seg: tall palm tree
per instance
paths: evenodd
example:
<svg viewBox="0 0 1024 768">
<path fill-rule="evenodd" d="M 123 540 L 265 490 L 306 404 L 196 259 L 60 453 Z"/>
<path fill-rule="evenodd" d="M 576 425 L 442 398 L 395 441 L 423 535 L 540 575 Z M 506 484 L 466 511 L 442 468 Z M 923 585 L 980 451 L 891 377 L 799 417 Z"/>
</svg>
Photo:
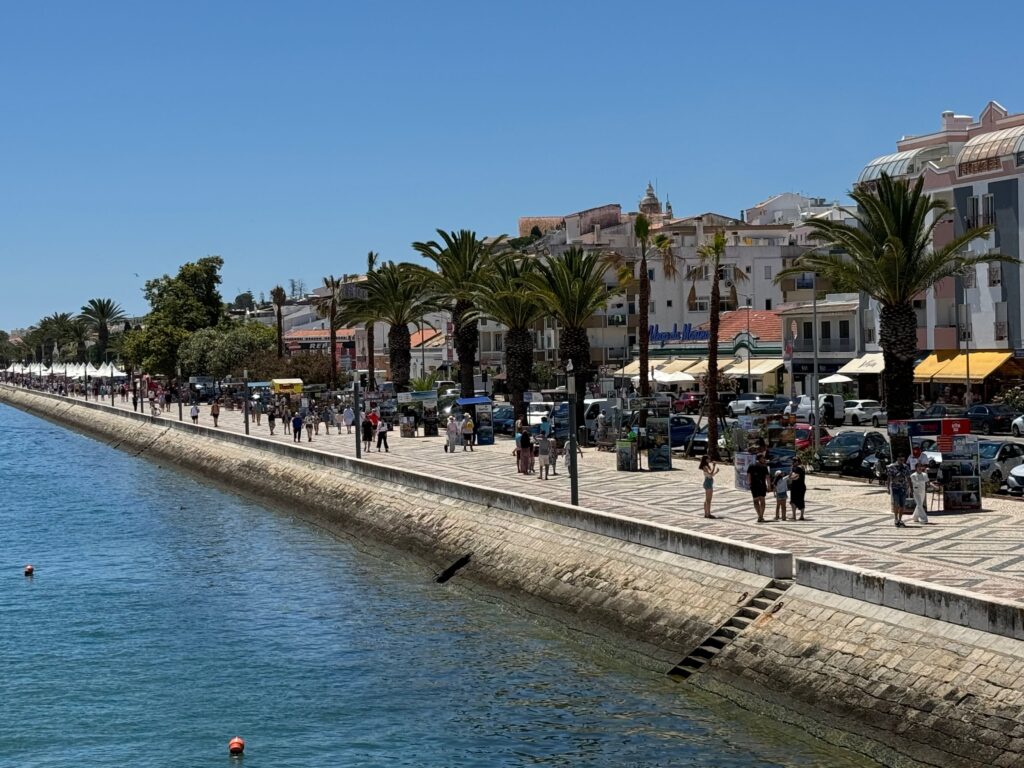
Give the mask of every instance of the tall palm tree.
<svg viewBox="0 0 1024 768">
<path fill-rule="evenodd" d="M 337 331 L 339 324 L 337 311 L 341 281 L 332 275 L 323 278 L 324 288 L 330 290 L 328 294 L 317 299 L 316 304 L 318 315 L 328 320 L 331 364 L 330 377 L 330 389 L 334 391 L 337 387 L 337 371 L 338 367 L 337 346 Z"/>
<path fill-rule="evenodd" d="M 283 306 L 287 299 L 287 295 L 283 287 L 279 285 L 271 289 L 270 294 L 271 301 L 275 307 L 276 315 L 277 343 L 277 358 L 283 358 L 283 352 L 284 348 L 283 341 Z"/>
<path fill-rule="evenodd" d="M 708 450 L 710 458 L 715 461 L 719 460 L 718 443 L 718 423 L 720 406 L 718 396 L 719 373 L 718 358 L 718 342 L 720 325 L 722 261 L 725 257 L 727 240 L 725 234 L 720 231 L 714 234 L 711 240 L 698 246 L 697 251 L 697 265 L 689 270 L 691 281 L 699 274 L 710 273 L 711 282 L 709 316 L 708 362 L 705 387 L 708 409 Z M 744 273 L 734 271 L 732 277 L 733 281 L 747 279 Z"/>
<path fill-rule="evenodd" d="M 467 313 L 467 319 L 489 318 L 506 327 L 504 346 L 505 375 L 511 401 L 516 417 L 525 417 L 524 392 L 528 390 L 532 376 L 534 353 L 533 325 L 546 314 L 546 306 L 529 284 L 529 276 L 537 271 L 537 259 L 510 252 L 503 252 L 495 258 L 486 281 L 477 285 L 474 300 L 474 308 Z"/>
<path fill-rule="evenodd" d="M 339 318 L 344 324 L 382 322 L 389 325 L 388 338 L 391 377 L 397 391 L 408 391 L 411 369 L 411 334 L 409 326 L 420 321 L 424 314 L 434 310 L 436 306 L 432 300 L 425 271 L 417 265 L 387 261 L 367 274 L 364 296 L 346 300 L 339 311 Z"/>
<path fill-rule="evenodd" d="M 365 325 L 367 336 L 367 386 L 371 391 L 376 389 L 375 376 L 375 323 L 372 318 L 367 320 Z M 375 271 L 379 258 L 379 254 L 369 250 L 367 257 L 367 277 Z"/>
<path fill-rule="evenodd" d="M 885 368 L 883 374 L 888 395 L 889 417 L 893 419 L 912 418 L 914 363 L 917 355 L 916 318 L 912 301 L 942 279 L 972 270 L 978 265 L 994 262 L 1015 262 L 1012 258 L 992 253 L 969 255 L 965 249 L 973 240 L 985 237 L 992 229 L 991 225 L 970 229 L 937 250 L 933 246 L 933 231 L 952 207 L 944 201 L 932 198 L 923 192 L 923 176 L 913 182 L 882 175 L 875 188 L 860 187 L 849 193 L 858 206 L 853 215 L 856 227 L 840 222 L 811 219 L 805 223 L 812 229 L 811 237 L 821 245 L 797 257 L 792 266 L 779 272 L 776 281 L 798 274 L 811 271 L 847 288 L 865 293 L 880 304 L 880 326 L 879 343 L 883 350 Z"/>
<path fill-rule="evenodd" d="M 81 307 L 79 317 L 96 336 L 97 363 L 102 363 L 108 346 L 110 333 L 110 325 L 123 321 L 127 318 L 125 313 L 118 303 L 110 299 L 91 299 Z"/>
<path fill-rule="evenodd" d="M 455 348 L 460 362 L 460 384 L 463 397 L 472 397 L 474 393 L 473 367 L 477 356 L 478 340 L 477 320 L 469 314 L 474 307 L 475 287 L 488 279 L 495 250 L 505 238 L 504 234 L 488 243 L 478 238 L 475 232 L 464 230 L 449 233 L 439 229 L 437 233 L 443 241 L 413 242 L 413 248 L 426 258 L 434 262 L 437 269 L 431 279 L 432 291 L 451 313 Z"/>
<path fill-rule="evenodd" d="M 559 324 L 559 358 L 564 367 L 571 360 L 577 393 L 583 394 L 593 374 L 586 323 L 596 312 L 605 306 L 608 298 L 608 289 L 604 280 L 605 271 L 613 265 L 609 257 L 595 252 L 587 252 L 577 247 L 571 247 L 562 254 L 537 263 L 536 271 L 526 276 L 526 281 Z M 583 408 L 583 396 L 577 398 L 577 422 L 582 424 Z"/>
</svg>

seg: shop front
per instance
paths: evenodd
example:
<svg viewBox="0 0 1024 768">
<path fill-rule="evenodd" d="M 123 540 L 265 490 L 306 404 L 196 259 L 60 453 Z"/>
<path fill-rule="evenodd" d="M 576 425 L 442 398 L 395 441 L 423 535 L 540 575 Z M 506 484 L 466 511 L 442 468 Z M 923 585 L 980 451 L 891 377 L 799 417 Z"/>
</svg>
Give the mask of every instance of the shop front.
<svg viewBox="0 0 1024 768">
<path fill-rule="evenodd" d="M 928 401 L 963 402 L 970 387 L 970 402 L 987 402 L 1010 381 L 1019 379 L 1024 373 L 1024 366 L 1008 351 L 954 351 L 935 351 L 915 366 L 915 382 L 921 386 L 922 398 Z"/>
<path fill-rule="evenodd" d="M 851 377 L 857 382 L 857 393 L 859 398 L 879 400 L 884 402 L 884 387 L 882 375 L 885 367 L 883 352 L 871 352 L 846 363 L 838 369 L 837 373 Z"/>
</svg>

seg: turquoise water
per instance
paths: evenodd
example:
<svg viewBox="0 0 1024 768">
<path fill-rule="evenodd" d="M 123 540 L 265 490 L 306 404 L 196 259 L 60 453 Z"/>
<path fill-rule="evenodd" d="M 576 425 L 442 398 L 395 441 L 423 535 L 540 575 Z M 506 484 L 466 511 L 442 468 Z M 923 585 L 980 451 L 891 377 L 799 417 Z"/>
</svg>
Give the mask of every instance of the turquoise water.
<svg viewBox="0 0 1024 768">
<path fill-rule="evenodd" d="M 236 733 L 247 739 L 246 768 L 302 766 L 840 766 L 862 765 L 818 744 L 804 743 L 728 706 L 688 697 L 685 687 L 623 665 L 565 638 L 550 625 L 463 592 L 457 577 L 444 587 L 430 582 L 431 572 L 393 552 L 367 551 L 287 516 L 0 405 L 0 765 L 36 767 L 229 766 L 226 744 Z M 31 562 L 37 570 L 32 580 L 22 577 L 22 566 Z"/>
</svg>

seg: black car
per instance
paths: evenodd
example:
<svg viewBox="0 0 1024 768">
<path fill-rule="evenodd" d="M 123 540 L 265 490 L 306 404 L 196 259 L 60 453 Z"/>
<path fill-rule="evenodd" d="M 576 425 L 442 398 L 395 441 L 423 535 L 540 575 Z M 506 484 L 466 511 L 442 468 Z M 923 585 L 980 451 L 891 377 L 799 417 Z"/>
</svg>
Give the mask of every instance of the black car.
<svg viewBox="0 0 1024 768">
<path fill-rule="evenodd" d="M 885 438 L 881 433 L 873 431 L 860 432 L 846 431 L 835 435 L 829 443 L 820 449 L 814 459 L 815 469 L 819 471 L 837 471 L 841 474 L 864 475 L 866 470 L 863 465 L 865 459 L 881 450 L 887 443 Z"/>
<path fill-rule="evenodd" d="M 791 404 L 791 398 L 787 396 L 776 395 L 771 403 L 768 404 L 761 412 L 762 414 L 769 415 L 783 415 L 785 408 Z"/>
<path fill-rule="evenodd" d="M 961 406 L 937 403 L 930 406 L 923 411 L 919 418 L 923 418 L 927 419 L 934 418 L 953 418 L 965 416 L 965 409 Z"/>
<path fill-rule="evenodd" d="M 513 433 L 515 420 L 514 411 L 511 405 L 502 405 L 494 408 L 492 414 L 492 423 L 493 429 L 496 434 L 505 434 L 510 435 Z"/>
<path fill-rule="evenodd" d="M 1010 433 L 1013 420 L 1018 416 L 1011 408 L 1002 404 L 980 404 L 971 406 L 966 413 L 966 417 L 970 419 L 972 432 L 977 432 L 988 435 L 998 432 Z"/>
</svg>

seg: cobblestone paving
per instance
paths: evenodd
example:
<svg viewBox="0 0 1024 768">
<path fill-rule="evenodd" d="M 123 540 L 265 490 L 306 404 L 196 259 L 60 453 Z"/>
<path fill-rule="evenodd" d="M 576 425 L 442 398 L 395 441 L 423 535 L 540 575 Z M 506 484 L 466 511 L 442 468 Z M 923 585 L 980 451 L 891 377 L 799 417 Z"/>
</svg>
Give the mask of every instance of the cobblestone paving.
<svg viewBox="0 0 1024 768">
<path fill-rule="evenodd" d="M 1003 497 L 986 499 L 984 511 L 971 513 L 933 513 L 928 526 L 908 522 L 905 530 L 893 527 L 887 494 L 878 486 L 826 476 L 808 475 L 807 520 L 757 524 L 748 493 L 732 488 L 732 467 L 726 464 L 717 478 L 712 521 L 703 517 L 703 492 L 695 462 L 677 458 L 673 472 L 617 472 L 614 455 L 585 448 L 580 459 L 580 503 L 585 507 L 790 551 L 797 555 L 811 556 L 1024 602 L 1024 555 L 1021 551 L 1021 526 L 1024 521 L 1024 503 Z M 557 475 L 546 481 L 516 473 L 511 440 L 499 438 L 497 444 L 446 455 L 441 438 L 400 438 L 397 430 L 389 433 L 390 452 L 364 455 L 367 460 L 423 472 L 440 472 L 482 486 L 568 503 L 569 481 L 564 460 L 560 460 Z M 322 430 L 310 444 L 303 435 L 303 448 L 354 457 L 356 435 Z M 278 442 L 291 441 L 278 423 L 275 437 L 270 436 L 265 418 L 262 425 L 251 424 L 251 435 Z M 218 428 L 239 432 L 244 429 L 241 413 L 223 410 Z M 203 405 L 199 424 L 213 426 L 208 407 Z M 176 404 L 164 417 L 178 419 Z M 771 499 L 766 517 L 774 516 Z"/>
</svg>

